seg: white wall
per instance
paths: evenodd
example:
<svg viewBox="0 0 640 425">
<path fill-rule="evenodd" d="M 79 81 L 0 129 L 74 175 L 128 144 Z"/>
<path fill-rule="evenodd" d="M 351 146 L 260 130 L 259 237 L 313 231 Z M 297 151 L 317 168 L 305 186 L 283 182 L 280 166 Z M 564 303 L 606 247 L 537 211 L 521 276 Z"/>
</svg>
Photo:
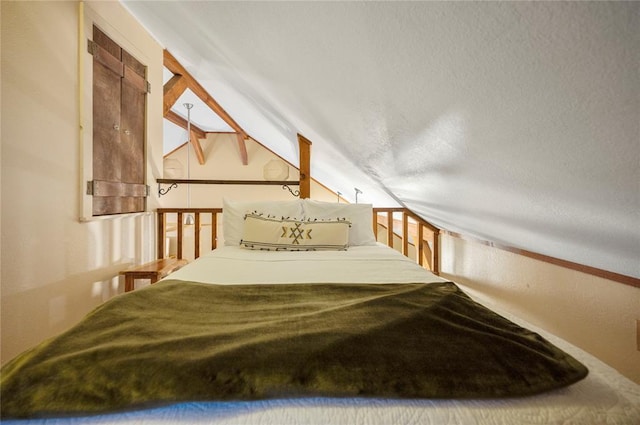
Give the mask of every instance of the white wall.
<svg viewBox="0 0 640 425">
<path fill-rule="evenodd" d="M 473 241 L 465 240 L 445 234 L 441 236 L 441 276 L 459 283 L 470 295 L 520 317 L 572 343 L 602 360 L 636 382 L 640 383 L 640 352 L 637 348 L 636 320 L 640 318 L 640 289 L 519 255 Z"/>
<path fill-rule="evenodd" d="M 154 218 L 152 213 L 81 222 L 81 156 L 79 123 L 78 62 L 79 6 L 77 1 L 47 2 L 3 2 L 1 6 L 2 30 L 2 116 L 1 298 L 1 359 L 3 363 L 25 349 L 70 327 L 93 308 L 123 290 L 117 272 L 130 264 L 153 258 Z M 145 57 L 139 58 L 148 65 L 152 91 L 149 96 L 148 133 L 149 146 L 147 167 L 150 182 L 162 167 L 162 49 L 122 7 L 118 2 L 87 2 L 84 11 L 99 20 L 104 30 L 129 51 L 144 52 Z M 158 204 L 152 192 L 149 208 L 154 209 Z M 86 39 L 79 48 L 86 55 Z"/>
</svg>

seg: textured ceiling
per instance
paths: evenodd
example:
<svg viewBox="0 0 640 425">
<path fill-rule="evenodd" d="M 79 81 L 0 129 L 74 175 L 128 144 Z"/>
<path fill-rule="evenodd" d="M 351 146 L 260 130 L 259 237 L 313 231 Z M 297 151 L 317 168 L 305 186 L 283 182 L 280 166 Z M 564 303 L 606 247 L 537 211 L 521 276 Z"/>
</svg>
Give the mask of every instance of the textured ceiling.
<svg viewBox="0 0 640 425">
<path fill-rule="evenodd" d="M 365 192 L 358 199 L 381 206 L 404 205 L 435 224 L 449 230 L 640 278 L 640 2 L 182 2 L 122 1 L 141 23 L 174 55 L 250 135 L 293 163 L 297 163 L 297 132 L 313 141 L 312 176 L 353 201 L 355 186 Z"/>
</svg>

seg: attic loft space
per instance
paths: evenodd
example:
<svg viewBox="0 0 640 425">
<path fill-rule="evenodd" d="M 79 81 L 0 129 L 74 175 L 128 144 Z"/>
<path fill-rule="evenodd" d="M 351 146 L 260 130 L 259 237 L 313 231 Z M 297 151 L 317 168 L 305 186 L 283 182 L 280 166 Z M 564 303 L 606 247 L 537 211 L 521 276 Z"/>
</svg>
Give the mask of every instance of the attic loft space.
<svg viewBox="0 0 640 425">
<path fill-rule="evenodd" d="M 636 383 L 640 383 L 636 329 L 640 289 L 495 249 L 499 243 L 639 278 L 638 173 L 638 34 L 639 2 L 149 2 L 123 0 L 66 2 L 2 2 L 2 89 L 7 99 L 2 108 L 2 166 L 3 184 L 2 363 L 76 325 L 85 314 L 123 293 L 122 270 L 157 259 L 159 208 L 186 206 L 186 185 L 158 198 L 154 180 L 162 175 L 163 86 L 175 73 L 163 81 L 163 50 L 168 49 L 244 130 L 290 163 L 297 164 L 296 133 L 313 140 L 313 175 L 354 203 L 356 186 L 365 193 L 357 200 L 383 207 L 399 201 L 446 231 L 441 233 L 441 277 L 468 287 L 511 314 L 589 353 L 588 367 L 598 358 L 609 366 L 600 373 L 588 373 L 595 390 L 613 390 L 585 398 L 584 387 L 576 386 L 576 399 L 561 394 L 563 405 L 582 400 L 588 416 L 591 399 L 603 408 L 594 421 L 611 414 L 611 398 L 623 397 L 612 367 Z M 93 105 L 82 94 L 91 92 L 92 58 L 85 43 L 95 22 L 146 67 L 150 88 L 145 120 L 145 183 L 148 188 L 146 212 L 83 220 L 87 168 Z M 255 156 L 253 141 L 247 141 L 249 165 L 243 167 L 234 130 L 222 143 L 200 139 L 208 168 L 222 157 L 237 172 L 265 162 Z M 271 189 L 287 200 L 291 195 L 279 189 L 192 185 L 193 194 L 206 188 L 204 196 L 193 197 L 193 207 L 222 207 L 221 197 L 211 198 L 206 192 L 237 193 L 237 200 L 271 196 Z M 209 413 L 194 405 L 193 418 L 235 419 L 215 406 Z M 525 412 L 528 418 L 549 418 L 538 402 Z M 122 423 L 157 419 L 153 409 L 150 417 L 125 414 Z M 258 421 L 270 412 L 283 412 L 266 407 L 250 415 Z M 626 404 L 613 413 L 640 415 Z M 184 238 L 195 238 L 195 224 L 185 228 Z M 400 422 L 408 417 L 401 402 L 396 412 Z M 297 420 L 286 411 L 274 423 Z M 362 414 L 362 403 L 355 401 L 352 418 Z M 471 402 L 470 421 L 483 407 Z M 178 100 L 172 106 L 186 119 L 184 108 Z M 176 410 L 174 418 L 188 423 L 190 418 Z M 500 408 L 495 420 L 512 418 Z M 525 417 L 517 399 L 513 414 Z M 452 419 L 446 401 L 441 418 Z M 208 239 L 202 239 L 202 254 L 209 253 Z M 224 157 L 209 148 L 227 147 Z M 463 133 L 455 133 L 456 121 L 465 125 Z M 381 418 L 374 404 L 371 418 Z M 561 410 L 575 419 L 575 409 Z M 203 169 L 193 155 L 191 164 Z"/>
<path fill-rule="evenodd" d="M 207 159 L 200 141 L 210 135 L 235 135 L 241 164 L 246 166 L 248 162 L 247 144 L 250 140 L 280 159 L 281 163 L 296 168 L 296 166 L 285 160 L 261 143 L 250 137 L 218 103 L 184 68 L 168 51 L 164 49 L 163 90 L 163 110 L 164 118 L 163 155 L 165 159 L 178 149 L 190 143 L 189 148 L 193 149 L 200 165 L 204 165 Z M 202 184 L 267 185 L 279 185 L 296 195 L 301 193 L 289 187 L 300 185 L 297 181 L 278 178 L 266 178 L 262 180 L 199 179 L 181 178 L 184 171 L 180 170 L 180 176 L 165 176 L 165 178 L 156 179 L 159 185 L 158 192 L 160 196 L 166 194 L 171 188 L 180 183 Z M 299 139 L 307 141 L 302 146 L 310 146 L 310 142 L 300 135 Z M 159 187 L 162 183 L 170 184 L 168 188 Z M 338 201 L 341 195 L 336 194 Z M 300 148 L 301 153 L 306 149 Z M 177 165 L 183 169 L 182 164 Z"/>
</svg>

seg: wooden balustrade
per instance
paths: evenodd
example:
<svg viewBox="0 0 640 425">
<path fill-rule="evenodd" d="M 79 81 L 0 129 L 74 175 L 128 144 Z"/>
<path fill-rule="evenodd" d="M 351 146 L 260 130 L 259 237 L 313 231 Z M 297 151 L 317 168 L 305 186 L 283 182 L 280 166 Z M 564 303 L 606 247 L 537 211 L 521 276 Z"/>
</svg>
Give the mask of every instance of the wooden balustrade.
<svg viewBox="0 0 640 425">
<path fill-rule="evenodd" d="M 179 259 L 184 258 L 184 252 L 183 245 L 185 228 L 193 228 L 194 259 L 200 257 L 201 231 L 204 225 L 210 226 L 211 230 L 210 235 L 210 244 L 208 244 L 213 251 L 217 246 L 217 237 L 218 215 L 222 213 L 222 208 L 157 208 L 158 217 L 157 222 L 157 252 L 158 258 L 163 258 L 167 256 L 165 242 L 166 244 L 166 236 L 168 231 L 173 231 L 168 225 L 174 225 L 175 229 L 177 245 L 175 256 Z M 194 224 L 190 225 L 184 224 L 184 219 L 186 214 L 193 214 L 194 218 Z M 209 223 L 203 224 L 202 219 L 203 214 L 210 217 Z M 167 219 L 170 216 L 175 216 L 175 221 L 170 223 Z"/>
<path fill-rule="evenodd" d="M 400 208 L 373 208 L 374 219 L 373 224 L 374 235 L 379 242 L 386 242 L 388 246 L 398 250 L 404 255 L 415 260 L 420 265 L 436 274 L 439 274 L 439 229 L 407 209 L 399 207 Z M 409 252 L 412 246 L 414 253 Z"/>
<path fill-rule="evenodd" d="M 376 239 L 401 252 L 406 256 L 414 259 L 417 263 L 436 274 L 439 274 L 439 229 L 424 220 L 405 208 L 373 208 L 373 231 Z M 204 227 L 210 227 L 210 240 L 206 247 L 212 249 L 217 248 L 218 222 L 218 215 L 222 213 L 222 208 L 159 208 L 157 224 L 157 250 L 158 258 L 164 258 L 169 255 L 166 249 L 166 237 L 169 232 L 175 233 L 176 243 L 175 256 L 179 259 L 185 258 L 184 239 L 185 229 L 193 229 L 193 258 L 199 258 L 201 248 L 201 234 Z M 194 214 L 194 224 L 184 224 L 185 214 Z"/>
</svg>

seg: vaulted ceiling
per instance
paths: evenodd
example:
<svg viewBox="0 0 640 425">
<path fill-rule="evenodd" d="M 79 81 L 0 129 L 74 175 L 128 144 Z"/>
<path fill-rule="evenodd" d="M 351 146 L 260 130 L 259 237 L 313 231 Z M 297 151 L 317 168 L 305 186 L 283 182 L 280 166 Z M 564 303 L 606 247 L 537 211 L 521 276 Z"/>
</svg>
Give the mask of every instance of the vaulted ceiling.
<svg viewBox="0 0 640 425">
<path fill-rule="evenodd" d="M 243 2 L 123 1 L 124 5 L 217 101 L 249 135 L 294 164 L 298 161 L 296 134 L 301 133 L 313 142 L 312 176 L 353 202 L 356 186 L 364 193 L 358 199 L 381 206 L 405 205 L 435 225 L 456 232 L 640 278 L 640 2 Z"/>
</svg>

